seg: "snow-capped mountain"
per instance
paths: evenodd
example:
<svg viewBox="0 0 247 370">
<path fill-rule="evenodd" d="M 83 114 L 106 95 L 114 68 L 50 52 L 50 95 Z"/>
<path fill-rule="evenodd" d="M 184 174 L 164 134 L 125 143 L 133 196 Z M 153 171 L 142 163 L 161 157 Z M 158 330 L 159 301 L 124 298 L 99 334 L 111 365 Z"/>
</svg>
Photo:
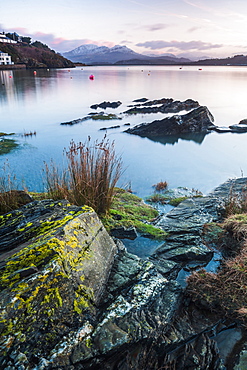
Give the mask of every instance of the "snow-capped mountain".
<svg viewBox="0 0 247 370">
<path fill-rule="evenodd" d="M 103 51 L 110 49 L 105 46 L 98 47 L 97 45 L 93 44 L 86 44 L 78 47 L 77 48 L 65 53 L 66 54 L 75 55 L 73 56 L 82 55 L 87 55 L 92 53 L 96 53 L 105 52 Z"/>
<path fill-rule="evenodd" d="M 117 45 L 111 48 L 104 46 L 99 46 L 92 44 L 84 44 L 75 49 L 68 52 L 63 53 L 63 56 L 70 60 L 74 62 L 79 62 L 87 64 L 124 64 L 127 60 L 130 65 L 132 59 L 134 64 L 141 64 L 142 60 L 145 64 L 159 64 L 169 64 L 171 61 L 175 63 L 179 63 L 189 61 L 182 58 L 183 60 L 177 58 L 171 54 L 168 56 L 149 56 L 137 53 L 125 46 Z"/>
<path fill-rule="evenodd" d="M 137 53 L 130 49 L 125 46 L 117 45 L 111 48 L 104 46 L 99 46 L 92 44 L 85 44 L 87 45 L 82 45 L 77 48 L 72 50 L 68 52 L 63 53 L 64 56 L 74 62 L 91 63 L 107 63 L 112 64 L 120 60 L 126 60 L 139 57 L 138 58 L 142 57 L 142 55 Z"/>
</svg>

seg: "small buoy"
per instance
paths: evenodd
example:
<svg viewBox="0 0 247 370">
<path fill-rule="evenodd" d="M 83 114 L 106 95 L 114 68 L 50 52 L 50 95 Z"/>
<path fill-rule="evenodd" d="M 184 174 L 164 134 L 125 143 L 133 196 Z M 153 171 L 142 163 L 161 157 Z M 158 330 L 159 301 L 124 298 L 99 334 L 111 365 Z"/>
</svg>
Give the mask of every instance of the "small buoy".
<svg viewBox="0 0 247 370">
<path fill-rule="evenodd" d="M 94 80 L 94 75 L 90 75 L 89 78 L 90 80 Z"/>
<path fill-rule="evenodd" d="M 201 71 L 202 69 L 201 68 L 197 69 Z"/>
<path fill-rule="evenodd" d="M 178 68 L 181 69 L 182 69 L 182 67 Z"/>
<path fill-rule="evenodd" d="M 9 77 L 10 78 L 12 78 L 11 74 Z"/>
<path fill-rule="evenodd" d="M 35 75 L 38 73 L 35 71 L 32 73 Z"/>
<path fill-rule="evenodd" d="M 70 70 L 67 71 L 70 72 Z"/>
</svg>

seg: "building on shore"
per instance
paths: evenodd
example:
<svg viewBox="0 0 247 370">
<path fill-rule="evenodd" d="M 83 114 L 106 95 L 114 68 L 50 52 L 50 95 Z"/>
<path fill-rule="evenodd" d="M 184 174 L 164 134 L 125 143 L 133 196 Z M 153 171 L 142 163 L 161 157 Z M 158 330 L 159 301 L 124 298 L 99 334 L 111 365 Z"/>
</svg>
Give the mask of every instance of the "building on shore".
<svg viewBox="0 0 247 370">
<path fill-rule="evenodd" d="M 11 56 L 7 53 L 5 53 L 0 50 L 0 65 L 12 65 L 15 63 L 11 61 Z"/>
<path fill-rule="evenodd" d="M 0 33 L 0 42 L 5 43 L 15 43 L 16 45 L 17 41 L 15 41 L 6 36 L 4 33 Z"/>
</svg>

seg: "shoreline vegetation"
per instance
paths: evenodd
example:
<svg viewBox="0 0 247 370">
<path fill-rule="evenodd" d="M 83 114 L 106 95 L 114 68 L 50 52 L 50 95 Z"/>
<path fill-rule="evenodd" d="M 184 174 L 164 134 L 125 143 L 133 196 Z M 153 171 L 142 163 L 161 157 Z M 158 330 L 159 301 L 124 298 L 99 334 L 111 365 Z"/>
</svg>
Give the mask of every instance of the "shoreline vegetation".
<svg viewBox="0 0 247 370">
<path fill-rule="evenodd" d="M 18 190 L 18 184 L 15 175 L 11 175 L 11 173 L 8 163 L 5 163 L 3 170 L 4 175 L 0 177 L 0 214 L 6 213 L 34 200 L 50 199 L 57 200 L 65 199 L 71 203 L 82 207 L 86 204 L 94 209 L 101 219 L 108 232 L 118 227 L 131 228 L 136 228 L 137 232 L 147 235 L 152 238 L 163 238 L 167 235 L 163 231 L 151 225 L 150 221 L 158 216 L 158 211 L 154 208 L 144 203 L 142 199 L 131 193 L 130 189 L 127 190 L 116 188 L 116 184 L 120 177 L 123 171 L 122 158 L 115 153 L 114 142 L 109 142 L 104 135 L 102 141 L 91 142 L 90 136 L 85 143 L 76 143 L 72 141 L 69 148 L 65 154 L 67 161 L 67 168 L 62 169 L 58 168 L 52 160 L 50 164 L 45 163 L 46 192 L 42 193 L 36 193 L 27 191 L 23 185 L 23 190 Z"/>
<path fill-rule="evenodd" d="M 115 153 L 114 142 L 109 142 L 105 136 L 103 140 L 92 142 L 90 136 L 85 143 L 76 143 L 72 141 L 65 154 L 67 161 L 67 168 L 59 169 L 54 162 L 45 165 L 47 188 L 45 193 L 32 193 L 25 190 L 16 190 L 16 179 L 14 175 L 10 175 L 8 164 L 4 168 L 5 176 L 0 177 L 0 213 L 5 214 L 2 218 L 4 223 L 8 219 L 9 211 L 17 209 L 21 206 L 36 200 L 50 199 L 53 203 L 59 202 L 62 204 L 62 199 L 69 201 L 68 207 L 74 204 L 86 209 L 94 208 L 109 235 L 115 229 L 135 230 L 142 236 L 162 240 L 175 236 L 155 226 L 155 221 L 159 216 L 159 211 L 145 203 L 142 199 L 133 194 L 130 187 L 126 190 L 115 187 L 123 171 L 122 158 Z M 225 213 L 220 221 L 204 225 L 203 242 L 210 250 L 218 250 L 222 256 L 222 263 L 216 272 L 209 272 L 204 269 L 195 270 L 187 279 L 187 285 L 184 290 L 184 295 L 187 305 L 191 303 L 201 312 L 205 312 L 218 320 L 229 319 L 235 323 L 241 328 L 246 329 L 247 322 L 247 193 L 247 183 L 239 196 L 232 192 L 223 207 Z M 175 205 L 187 198 L 199 197 L 203 196 L 197 190 L 193 189 L 184 196 L 173 197 L 180 194 L 169 190 L 167 182 L 162 180 L 153 186 L 155 192 L 152 197 L 152 203 L 155 199 L 154 195 L 158 195 L 156 202 L 169 202 L 173 199 Z M 62 297 L 57 293 L 56 298 L 62 308 Z M 83 295 L 83 305 L 86 300 Z M 75 312 L 81 314 L 80 310 Z M 28 270 L 33 269 L 32 265 Z M 8 279 L 6 284 L 10 284 Z"/>
<path fill-rule="evenodd" d="M 209 240 L 206 236 L 205 241 L 209 247 L 214 247 L 219 250 L 223 258 L 221 265 L 216 272 L 207 272 L 204 268 L 194 272 L 187 278 L 186 296 L 194 302 L 196 306 L 209 311 L 216 315 L 216 317 L 222 317 L 234 319 L 246 328 L 247 326 L 247 260 L 247 183 L 241 194 L 230 194 L 228 202 L 225 205 L 225 214 L 222 222 L 205 225 L 204 230 L 205 235 L 210 235 Z"/>
</svg>

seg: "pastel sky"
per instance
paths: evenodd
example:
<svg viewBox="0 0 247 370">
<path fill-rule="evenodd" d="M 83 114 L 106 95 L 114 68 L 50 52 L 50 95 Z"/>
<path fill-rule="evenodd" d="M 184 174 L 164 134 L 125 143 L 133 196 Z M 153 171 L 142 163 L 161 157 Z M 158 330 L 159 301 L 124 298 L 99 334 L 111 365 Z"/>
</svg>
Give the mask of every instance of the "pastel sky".
<svg viewBox="0 0 247 370">
<path fill-rule="evenodd" d="M 88 44 L 92 43 L 98 45 L 113 46 L 117 44 L 124 45 L 139 53 L 148 54 L 154 54 L 172 53 L 176 55 L 187 55 L 222 57 L 237 54 L 247 54 L 247 0 L 242 0 L 91 0 L 13 0 L 0 2 L 0 31 L 11 32 L 15 31 L 19 34 L 32 37 L 33 41 L 38 40 L 43 42 L 58 52 L 69 51 L 83 44 Z"/>
</svg>

